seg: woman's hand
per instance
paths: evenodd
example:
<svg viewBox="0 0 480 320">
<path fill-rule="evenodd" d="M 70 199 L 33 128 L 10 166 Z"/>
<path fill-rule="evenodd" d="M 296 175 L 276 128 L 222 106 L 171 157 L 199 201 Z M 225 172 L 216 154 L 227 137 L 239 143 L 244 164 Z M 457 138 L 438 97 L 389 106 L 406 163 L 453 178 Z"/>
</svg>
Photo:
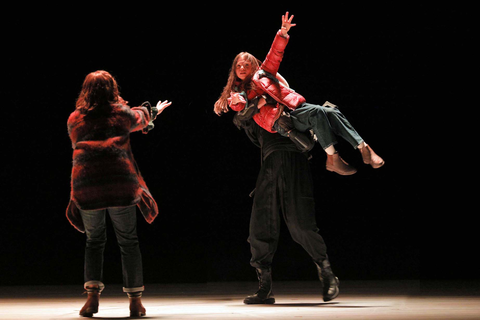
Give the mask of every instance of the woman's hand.
<svg viewBox="0 0 480 320">
<path fill-rule="evenodd" d="M 283 36 L 286 37 L 291 27 L 296 26 L 296 24 L 292 23 L 291 23 L 294 16 L 295 15 L 291 15 L 290 19 L 288 10 L 285 15 L 282 15 L 282 24 L 281 31 Z"/>
<path fill-rule="evenodd" d="M 158 116 L 161 112 L 162 114 L 163 110 L 172 104 L 172 102 L 168 102 L 168 100 L 164 100 L 166 101 L 159 101 L 156 106 L 157 110 L 158 110 L 157 115 Z"/>
</svg>

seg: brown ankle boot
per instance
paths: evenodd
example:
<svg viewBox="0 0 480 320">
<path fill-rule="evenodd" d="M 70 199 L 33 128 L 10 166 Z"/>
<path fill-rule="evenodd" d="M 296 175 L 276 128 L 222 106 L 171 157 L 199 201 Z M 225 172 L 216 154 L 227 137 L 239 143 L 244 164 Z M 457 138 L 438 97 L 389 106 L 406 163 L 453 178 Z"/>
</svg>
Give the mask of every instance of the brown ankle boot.
<svg viewBox="0 0 480 320">
<path fill-rule="evenodd" d="M 91 285 L 93 286 L 88 286 L 85 288 L 88 295 L 87 300 L 85 304 L 81 310 L 80 309 L 79 315 L 85 317 L 92 317 L 94 313 L 98 313 L 99 302 L 100 290 L 98 285 Z"/>
<path fill-rule="evenodd" d="M 339 153 L 336 153 L 332 155 L 327 154 L 326 168 L 328 171 L 335 172 L 341 175 L 352 175 L 356 173 L 357 171 L 356 169 L 352 167 L 341 158 L 338 154 Z"/>
<path fill-rule="evenodd" d="M 142 304 L 141 299 L 141 297 L 129 297 L 130 303 L 130 317 L 135 317 L 133 318 L 142 317 L 146 315 L 146 310 Z"/>
<path fill-rule="evenodd" d="M 367 145 L 364 147 L 359 149 L 362 155 L 363 161 L 366 164 L 370 164 L 374 169 L 382 167 L 385 163 L 383 159 L 376 154 L 370 147 L 371 146 Z"/>
</svg>

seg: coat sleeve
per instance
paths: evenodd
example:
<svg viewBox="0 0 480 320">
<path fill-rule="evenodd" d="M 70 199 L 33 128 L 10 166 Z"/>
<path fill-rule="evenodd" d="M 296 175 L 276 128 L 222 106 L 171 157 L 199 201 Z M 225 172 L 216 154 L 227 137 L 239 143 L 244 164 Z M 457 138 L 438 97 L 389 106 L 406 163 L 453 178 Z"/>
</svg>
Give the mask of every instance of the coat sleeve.
<svg viewBox="0 0 480 320">
<path fill-rule="evenodd" d="M 72 145 L 72 147 L 74 150 L 78 139 L 77 134 L 77 133 L 74 129 L 81 121 L 80 113 L 76 110 L 75 111 L 71 113 L 68 119 L 67 124 L 68 135 L 69 135 Z"/>
<path fill-rule="evenodd" d="M 141 130 L 146 127 L 149 123 L 151 117 L 149 112 L 147 108 L 145 107 L 132 107 L 131 109 L 132 113 L 133 111 L 134 119 L 132 123 L 132 127 L 130 129 L 131 132 Z"/>
<path fill-rule="evenodd" d="M 262 64 L 261 68 L 271 74 L 276 76 L 277 73 L 280 66 L 281 61 L 282 61 L 285 48 L 288 43 L 289 39 L 289 34 L 287 37 L 283 37 L 281 31 L 279 30 L 276 35 L 269 52 L 268 53 L 265 60 Z"/>
</svg>

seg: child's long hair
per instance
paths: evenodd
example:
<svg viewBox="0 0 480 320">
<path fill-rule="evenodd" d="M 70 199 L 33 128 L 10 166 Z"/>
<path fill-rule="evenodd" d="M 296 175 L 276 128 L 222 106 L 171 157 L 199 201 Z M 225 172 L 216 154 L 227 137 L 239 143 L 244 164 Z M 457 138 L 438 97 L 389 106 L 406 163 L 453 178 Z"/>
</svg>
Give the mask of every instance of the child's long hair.
<svg viewBox="0 0 480 320">
<path fill-rule="evenodd" d="M 254 90 L 254 83 L 251 81 L 253 76 L 260 66 L 262 62 L 254 57 L 254 56 L 247 52 L 242 52 L 237 55 L 233 61 L 232 66 L 230 70 L 228 79 L 227 84 L 223 89 L 223 91 L 221 95 L 214 105 L 214 112 L 219 116 L 223 113 L 228 112 L 228 104 L 227 99 L 229 98 L 232 91 L 239 91 Z M 236 72 L 236 67 L 237 63 L 240 58 L 244 59 L 250 63 L 252 67 L 252 73 L 249 75 L 242 81 L 237 77 Z M 238 86 L 237 90 L 235 90 L 235 86 Z"/>
<path fill-rule="evenodd" d="M 76 102 L 76 108 L 82 112 L 86 113 L 98 107 L 110 107 L 110 105 L 117 103 L 126 103 L 120 96 L 117 83 L 114 77 L 106 71 L 98 70 L 87 75 L 82 86 L 82 89 Z"/>
</svg>

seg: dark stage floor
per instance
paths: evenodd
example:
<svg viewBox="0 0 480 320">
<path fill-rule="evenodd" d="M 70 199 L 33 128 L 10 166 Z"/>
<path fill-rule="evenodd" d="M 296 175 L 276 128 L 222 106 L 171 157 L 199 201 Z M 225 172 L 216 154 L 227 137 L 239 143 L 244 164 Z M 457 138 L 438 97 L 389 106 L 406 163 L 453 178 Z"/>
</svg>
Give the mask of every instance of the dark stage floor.
<svg viewBox="0 0 480 320">
<path fill-rule="evenodd" d="M 147 285 L 143 300 L 147 313 L 146 319 L 347 319 L 351 320 L 360 319 L 480 319 L 480 296 L 478 286 L 472 283 L 403 281 L 341 281 L 341 296 L 330 302 L 324 303 L 319 292 L 318 282 L 275 282 L 276 305 L 263 305 L 247 306 L 242 303 L 244 296 L 255 291 L 257 283 L 249 282 L 232 282 L 201 284 L 155 284 Z M 86 298 L 81 286 L 66 286 L 0 287 L 0 319 L 79 319 L 78 313 Z M 121 290 L 121 285 L 108 285 L 101 297 L 99 313 L 94 316 L 98 319 L 128 319 L 128 300 Z"/>
</svg>

